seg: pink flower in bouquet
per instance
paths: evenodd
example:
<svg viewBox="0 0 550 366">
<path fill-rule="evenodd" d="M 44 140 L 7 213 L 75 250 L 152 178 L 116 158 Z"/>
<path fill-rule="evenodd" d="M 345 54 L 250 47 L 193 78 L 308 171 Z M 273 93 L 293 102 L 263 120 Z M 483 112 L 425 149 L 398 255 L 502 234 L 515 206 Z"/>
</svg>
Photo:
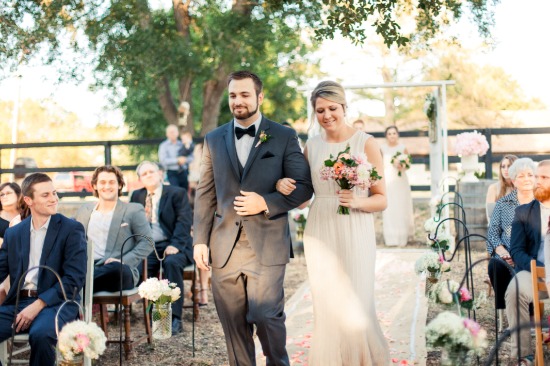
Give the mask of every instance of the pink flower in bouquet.
<svg viewBox="0 0 550 366">
<path fill-rule="evenodd" d="M 466 317 L 463 321 L 464 327 L 469 330 L 473 337 L 474 336 L 475 337 L 480 333 L 481 327 L 478 323 L 471 319 L 467 318 Z"/>
<path fill-rule="evenodd" d="M 463 287 L 459 289 L 460 299 L 461 302 L 468 301 L 472 300 L 472 296 L 468 289 L 464 287 Z"/>
<path fill-rule="evenodd" d="M 455 144 L 454 149 L 456 154 L 461 156 L 474 155 L 483 156 L 488 151 L 489 147 L 486 137 L 477 131 L 471 132 L 465 132 L 457 135 Z"/>
<path fill-rule="evenodd" d="M 90 340 L 88 336 L 84 334 L 77 334 L 75 337 L 75 341 L 77 345 L 77 352 L 82 353 L 90 343 Z"/>
</svg>

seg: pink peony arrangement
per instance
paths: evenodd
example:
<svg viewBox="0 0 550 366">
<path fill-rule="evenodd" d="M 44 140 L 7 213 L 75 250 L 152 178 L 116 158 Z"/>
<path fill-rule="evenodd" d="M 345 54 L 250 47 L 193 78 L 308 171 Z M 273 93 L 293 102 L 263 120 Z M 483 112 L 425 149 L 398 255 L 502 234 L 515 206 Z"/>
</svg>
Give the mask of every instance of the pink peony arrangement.
<svg viewBox="0 0 550 366">
<path fill-rule="evenodd" d="M 465 132 L 457 135 L 455 144 L 454 149 L 456 154 L 461 156 L 476 155 L 481 156 L 485 155 L 489 148 L 489 145 L 485 136 L 477 131 L 471 132 Z"/>
</svg>

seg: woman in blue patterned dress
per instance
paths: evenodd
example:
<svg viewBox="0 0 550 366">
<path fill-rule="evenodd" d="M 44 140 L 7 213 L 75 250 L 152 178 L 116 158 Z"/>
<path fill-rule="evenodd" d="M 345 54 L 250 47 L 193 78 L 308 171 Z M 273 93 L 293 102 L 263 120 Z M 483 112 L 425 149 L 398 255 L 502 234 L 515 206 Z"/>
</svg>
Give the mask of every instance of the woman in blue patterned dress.
<svg viewBox="0 0 550 366">
<path fill-rule="evenodd" d="M 488 268 L 489 277 L 495 293 L 497 309 L 505 309 L 505 304 L 504 296 L 509 283 L 513 276 L 503 262 L 504 261 L 513 267 L 514 263 L 509 253 L 512 222 L 514 217 L 516 207 L 530 202 L 534 199 L 534 189 L 536 165 L 530 158 L 522 158 L 516 160 L 510 167 L 508 172 L 515 188 L 512 192 L 498 200 L 491 217 L 488 233 L 487 250 L 489 254 L 492 258 L 489 263 Z"/>
</svg>

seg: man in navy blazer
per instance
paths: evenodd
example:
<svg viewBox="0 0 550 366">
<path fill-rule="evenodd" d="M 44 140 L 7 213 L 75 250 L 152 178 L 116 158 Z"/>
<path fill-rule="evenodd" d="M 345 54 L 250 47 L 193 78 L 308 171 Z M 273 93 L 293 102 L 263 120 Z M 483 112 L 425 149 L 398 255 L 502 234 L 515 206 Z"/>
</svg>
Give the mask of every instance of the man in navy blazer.
<svg viewBox="0 0 550 366">
<path fill-rule="evenodd" d="M 145 188 L 134 191 L 131 197 L 131 202 L 139 203 L 145 206 L 146 213 L 151 226 L 156 249 L 161 259 L 164 253 L 166 256 L 163 262 L 163 277 L 176 284 L 183 293 L 183 271 L 186 266 L 193 263 L 193 254 L 191 232 L 192 214 L 186 190 L 179 187 L 162 184 L 162 174 L 157 164 L 149 161 L 144 161 L 137 167 L 136 172 L 140 180 L 144 184 Z M 181 323 L 183 303 L 183 295 L 178 300 L 172 303 L 172 334 L 176 335 L 182 331 Z M 154 252 L 148 256 L 148 276 L 154 276 L 159 272 L 160 263 Z M 148 206 L 147 202 L 148 198 L 150 202 Z"/>
<path fill-rule="evenodd" d="M 0 251 L 0 283 L 9 275 L 11 287 L 5 301 L 0 308 L 0 342 L 12 336 L 12 323 L 17 333 L 28 332 L 31 349 L 30 364 L 34 366 L 55 365 L 55 348 L 57 341 L 54 323 L 56 313 L 64 300 L 60 283 L 51 271 L 42 268 L 29 271 L 22 280 L 23 275 L 29 268 L 39 265 L 49 266 L 59 274 L 67 297 L 77 299 L 85 281 L 87 257 L 86 252 L 86 244 L 83 225 L 57 213 L 58 198 L 51 179 L 43 173 L 33 173 L 22 182 L 22 192 L 25 202 L 30 209 L 31 216 L 6 231 L 5 239 Z M 70 321 L 75 320 L 79 311 L 75 304 L 69 304 L 63 307 L 58 321 L 61 326 Z M 19 280 L 22 279 L 19 300 L 20 310 L 14 320 L 14 312 Z"/>
<path fill-rule="evenodd" d="M 544 238 L 549 229 L 550 205 L 550 160 L 544 160 L 538 164 L 536 176 L 535 201 L 517 207 L 512 225 L 510 252 L 515 265 L 517 284 L 514 278 L 509 284 L 505 295 L 507 316 L 511 332 L 511 360 L 518 358 L 533 362 L 533 351 L 531 347 L 531 340 L 530 327 L 525 325 L 530 323 L 529 310 L 529 305 L 533 300 L 532 292 L 533 290 L 530 271 L 530 263 L 534 258 L 539 266 L 544 266 Z M 518 346 L 518 332 L 514 330 L 518 326 L 522 327 L 519 331 L 520 350 Z M 517 314 L 519 308 L 519 320 Z"/>
</svg>

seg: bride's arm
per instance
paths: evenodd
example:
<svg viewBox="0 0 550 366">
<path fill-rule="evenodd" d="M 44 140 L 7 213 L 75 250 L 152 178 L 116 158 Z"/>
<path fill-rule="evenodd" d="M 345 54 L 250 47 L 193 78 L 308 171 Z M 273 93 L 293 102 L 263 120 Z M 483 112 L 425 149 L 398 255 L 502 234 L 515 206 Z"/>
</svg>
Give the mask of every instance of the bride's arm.
<svg viewBox="0 0 550 366">
<path fill-rule="evenodd" d="M 280 193 L 284 195 L 288 195 L 292 193 L 296 187 L 294 184 L 296 182 L 291 178 L 282 178 L 277 181 L 276 186 L 276 190 Z M 310 200 L 308 200 L 300 205 L 300 206 L 297 208 L 302 209 L 308 206 L 310 202 Z M 306 160 L 307 162 L 307 145 L 304 149 L 303 153 Z"/>
<path fill-rule="evenodd" d="M 376 212 L 385 210 L 387 206 L 385 180 L 384 176 L 374 187 L 371 187 L 369 197 L 363 197 L 355 195 L 353 191 L 345 190 L 339 192 L 340 205 L 361 210 L 368 212 Z M 365 144 L 365 153 L 367 156 L 368 160 L 376 169 L 379 174 L 383 176 L 384 175 L 383 161 L 379 146 L 374 138 L 369 138 Z"/>
</svg>

